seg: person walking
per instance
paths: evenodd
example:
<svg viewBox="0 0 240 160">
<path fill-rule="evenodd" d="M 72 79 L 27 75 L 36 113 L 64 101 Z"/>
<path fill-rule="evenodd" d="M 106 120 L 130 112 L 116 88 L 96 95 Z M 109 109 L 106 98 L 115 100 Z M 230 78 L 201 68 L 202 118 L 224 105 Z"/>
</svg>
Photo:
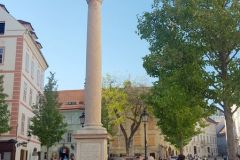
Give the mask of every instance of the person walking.
<svg viewBox="0 0 240 160">
<path fill-rule="evenodd" d="M 177 159 L 178 160 L 185 160 L 185 156 L 182 154 L 180 154 Z"/>
<path fill-rule="evenodd" d="M 155 160 L 153 156 L 151 154 L 148 159 L 149 160 Z"/>
<path fill-rule="evenodd" d="M 70 156 L 70 160 L 75 160 L 75 157 L 73 153 L 71 153 Z"/>
</svg>

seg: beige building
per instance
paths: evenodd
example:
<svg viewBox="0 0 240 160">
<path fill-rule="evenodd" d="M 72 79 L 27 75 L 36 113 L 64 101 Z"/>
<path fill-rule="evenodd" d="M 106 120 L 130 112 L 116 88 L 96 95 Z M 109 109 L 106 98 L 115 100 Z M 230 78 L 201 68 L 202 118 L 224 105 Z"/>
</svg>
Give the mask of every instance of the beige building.
<svg viewBox="0 0 240 160">
<path fill-rule="evenodd" d="M 187 146 L 185 146 L 184 151 L 184 155 L 190 155 L 190 153 L 193 157 L 195 155 L 201 157 L 207 157 L 209 156 L 214 157 L 218 155 L 217 149 L 217 145 L 216 126 L 217 122 L 209 118 L 207 121 L 208 126 L 204 128 L 203 127 L 202 133 L 197 136 L 193 137 L 193 138 Z M 156 159 L 157 158 L 161 157 L 162 158 L 166 158 L 170 156 L 175 156 L 179 154 L 179 152 L 171 145 L 168 142 L 164 141 L 164 137 L 161 133 L 160 129 L 158 128 L 156 124 L 156 120 L 154 118 L 150 118 L 148 122 L 147 123 L 147 149 L 148 155 L 154 155 Z M 134 137 L 133 140 L 132 148 L 131 153 L 133 155 L 140 155 L 138 154 L 144 155 L 144 128 L 142 123 L 141 125 Z M 111 143 L 111 147 L 110 153 L 114 155 L 123 155 L 126 153 L 125 148 L 125 143 L 124 138 L 120 130 L 119 130 L 118 134 L 114 137 Z"/>
<path fill-rule="evenodd" d="M 154 118 L 150 117 L 149 117 L 146 125 L 147 139 L 147 150 L 148 156 L 153 154 L 153 157 L 157 158 L 161 157 L 162 158 L 166 158 L 170 156 L 178 155 L 177 149 L 168 143 L 168 142 L 164 141 L 164 136 L 162 135 L 160 130 L 156 124 L 156 120 Z M 132 155 L 144 155 L 144 126 L 143 122 L 142 122 L 133 139 L 132 146 L 130 153 Z M 117 135 L 113 137 L 112 141 L 110 143 L 110 153 L 114 156 L 126 155 L 125 147 L 125 143 L 123 134 L 122 134 L 120 128 L 117 134 Z M 126 125 L 128 124 L 127 122 Z"/>
<path fill-rule="evenodd" d="M 16 20 L 8 11 L 4 5 L 0 4 L 0 74 L 4 76 L 4 91 L 8 96 L 7 101 L 11 115 L 10 122 L 11 130 L 7 133 L 0 135 L 0 159 L 9 160 L 28 160 L 31 158 L 34 148 L 38 151 L 40 150 L 40 143 L 35 135 L 30 137 L 28 135 L 30 120 L 33 115 L 31 106 L 37 102 L 38 94 L 43 92 L 44 73 L 48 66 L 46 60 L 45 60 L 41 51 L 41 44 L 37 41 L 37 37 L 31 24 L 28 22 L 20 20 Z"/>
</svg>

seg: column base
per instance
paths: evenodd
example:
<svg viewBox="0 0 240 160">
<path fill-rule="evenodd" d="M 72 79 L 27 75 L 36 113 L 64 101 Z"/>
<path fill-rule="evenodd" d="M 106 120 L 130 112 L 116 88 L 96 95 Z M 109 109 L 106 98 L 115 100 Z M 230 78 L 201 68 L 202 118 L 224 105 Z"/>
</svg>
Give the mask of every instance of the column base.
<svg viewBox="0 0 240 160">
<path fill-rule="evenodd" d="M 76 160 L 107 160 L 107 143 L 108 135 L 106 129 L 102 127 L 98 127 L 96 128 L 88 126 L 89 127 L 85 127 L 82 129 L 77 131 L 74 135 L 74 137 L 77 143 Z"/>
</svg>

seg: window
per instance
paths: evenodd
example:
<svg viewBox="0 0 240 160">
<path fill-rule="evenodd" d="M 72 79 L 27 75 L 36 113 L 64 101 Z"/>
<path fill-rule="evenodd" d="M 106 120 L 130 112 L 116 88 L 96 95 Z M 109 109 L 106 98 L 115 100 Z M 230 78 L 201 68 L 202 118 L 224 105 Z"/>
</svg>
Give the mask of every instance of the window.
<svg viewBox="0 0 240 160">
<path fill-rule="evenodd" d="M 21 124 L 21 134 L 24 135 L 25 129 L 25 115 L 26 114 L 22 113 Z"/>
<path fill-rule="evenodd" d="M 207 150 L 209 154 L 210 152 L 210 147 L 207 147 Z"/>
<path fill-rule="evenodd" d="M 67 136 L 67 142 L 71 142 L 72 138 L 72 133 L 68 133 Z"/>
<path fill-rule="evenodd" d="M 77 105 L 77 102 L 71 101 L 64 103 L 67 105 Z"/>
<path fill-rule="evenodd" d="M 4 51 L 4 48 L 0 48 L 0 64 L 3 64 Z"/>
<path fill-rule="evenodd" d="M 197 148 L 198 147 L 194 146 L 194 155 L 197 154 Z"/>
<path fill-rule="evenodd" d="M 27 102 L 26 101 L 27 91 L 27 86 L 26 82 L 24 82 L 23 91 L 23 101 Z"/>
<path fill-rule="evenodd" d="M 0 22 L 0 34 L 4 34 L 5 30 L 5 22 Z"/>
<path fill-rule="evenodd" d="M 29 55 L 30 54 L 26 53 L 25 62 L 25 71 L 28 72 L 29 72 Z"/>
<path fill-rule="evenodd" d="M 29 106 L 32 106 L 32 93 L 33 95 L 32 89 L 30 89 L 29 94 Z"/>
<path fill-rule="evenodd" d="M 31 119 L 29 117 L 27 120 L 27 134 L 30 129 L 30 125 Z"/>
<path fill-rule="evenodd" d="M 37 84 L 39 87 L 40 83 L 40 72 L 38 68 L 37 73 Z"/>
<path fill-rule="evenodd" d="M 67 118 L 66 116 L 67 124 L 72 124 L 72 116 L 68 116 Z"/>
<path fill-rule="evenodd" d="M 44 73 L 41 74 L 41 79 L 40 88 L 43 89 L 44 89 Z"/>
<path fill-rule="evenodd" d="M 39 103 L 40 98 L 38 92 L 36 95 L 36 104 L 40 104 Z"/>
<path fill-rule="evenodd" d="M 32 80 L 34 78 L 34 74 L 35 66 L 34 61 L 31 61 L 31 74 Z"/>
</svg>

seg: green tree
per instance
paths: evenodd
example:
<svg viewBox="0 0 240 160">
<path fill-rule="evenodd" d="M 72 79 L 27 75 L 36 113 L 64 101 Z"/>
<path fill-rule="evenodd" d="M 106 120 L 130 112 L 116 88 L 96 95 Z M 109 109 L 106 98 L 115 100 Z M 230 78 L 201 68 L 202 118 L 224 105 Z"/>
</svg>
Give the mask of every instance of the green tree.
<svg viewBox="0 0 240 160">
<path fill-rule="evenodd" d="M 153 106 L 153 112 L 156 117 L 158 121 L 157 123 L 161 131 L 164 136 L 166 141 L 170 142 L 172 144 L 178 149 L 179 149 L 181 154 L 183 154 L 183 147 L 188 144 L 192 137 L 200 133 L 201 133 L 201 128 L 206 126 L 205 125 L 203 117 L 205 117 L 210 114 L 207 113 L 203 107 L 198 104 L 196 104 L 197 98 L 187 92 L 182 86 L 175 84 L 165 84 L 169 81 L 163 83 L 159 81 L 159 84 L 154 86 L 150 93 L 148 101 L 149 105 Z M 204 106 L 204 102 L 200 102 L 203 104 Z"/>
<path fill-rule="evenodd" d="M 0 134 L 3 133 L 8 132 L 10 130 L 9 121 L 10 114 L 8 110 L 8 105 L 7 105 L 5 100 L 7 96 L 4 92 L 3 83 L 4 83 L 3 80 L 3 75 L 1 75 L 0 78 Z"/>
<path fill-rule="evenodd" d="M 235 139 L 233 131 L 233 122 L 232 115 L 236 112 L 239 107 L 240 86 L 239 82 L 240 78 L 239 62 L 240 36 L 240 4 L 238 0 L 214 0 L 210 1 L 202 0 L 155 0 L 153 4 L 151 12 L 146 12 L 139 20 L 138 29 L 142 39 L 146 39 L 150 45 L 150 50 L 151 54 L 145 58 L 145 67 L 151 76 L 157 77 L 161 78 L 161 74 L 158 69 L 164 62 L 160 60 L 163 55 L 168 56 L 172 49 L 177 53 L 181 52 L 187 48 L 185 47 L 191 47 L 187 51 L 202 58 L 201 68 L 206 70 L 203 76 L 208 84 L 208 90 L 203 89 L 205 93 L 205 98 L 209 99 L 209 105 L 213 106 L 223 111 L 226 120 L 229 160 L 236 160 L 236 150 Z M 238 107 L 234 109 L 232 107 L 235 103 Z"/>
<path fill-rule="evenodd" d="M 48 151 L 51 146 L 55 143 L 61 140 L 63 135 L 66 131 L 66 126 L 67 126 L 63 121 L 63 117 L 61 113 L 59 111 L 60 104 L 58 102 L 57 86 L 57 82 L 54 77 L 54 73 L 50 72 L 50 76 L 48 78 L 48 83 L 45 85 L 44 90 L 44 95 L 40 95 L 39 102 L 37 105 L 33 106 L 35 115 L 32 119 L 32 124 L 30 128 L 33 134 L 34 135 L 38 136 L 39 139 L 41 143 L 41 145 L 46 146 L 47 150 L 47 157 L 48 155 Z"/>
<path fill-rule="evenodd" d="M 139 85 L 133 85 L 130 81 L 126 81 L 122 84 L 121 85 L 117 85 L 115 80 L 110 79 L 105 84 L 103 88 L 102 101 L 102 106 L 106 109 L 108 116 L 108 123 L 111 124 L 112 128 L 116 127 L 120 127 L 120 129 L 123 135 L 125 141 L 125 145 L 126 153 L 128 156 L 132 147 L 133 139 L 134 136 L 141 123 L 142 115 L 145 106 L 144 103 L 142 96 L 144 95 L 145 91 L 145 87 L 143 87 Z"/>
</svg>

